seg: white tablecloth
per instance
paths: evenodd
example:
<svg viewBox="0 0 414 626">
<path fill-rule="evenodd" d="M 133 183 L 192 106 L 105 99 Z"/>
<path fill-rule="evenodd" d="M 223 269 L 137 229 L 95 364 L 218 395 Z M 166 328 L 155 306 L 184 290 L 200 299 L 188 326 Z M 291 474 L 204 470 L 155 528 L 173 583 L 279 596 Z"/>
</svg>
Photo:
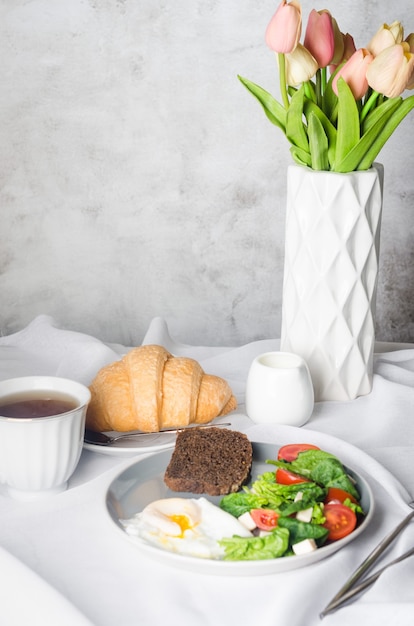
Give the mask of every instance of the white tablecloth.
<svg viewBox="0 0 414 626">
<path fill-rule="evenodd" d="M 317 564 L 290 572 L 257 577 L 216 577 L 174 569 L 145 557 L 116 531 L 106 512 L 104 499 L 108 485 L 119 472 L 139 458 L 120 458 L 85 450 L 67 491 L 44 501 L 25 503 L 15 502 L 0 490 L 0 545 L 6 552 L 0 552 L 0 625 L 21 626 L 29 623 L 56 624 L 59 607 L 66 617 L 62 624 L 106 626 L 176 626 L 193 622 L 200 626 L 259 623 L 265 626 L 312 626 L 320 623 L 319 613 L 353 570 L 372 548 L 409 510 L 408 504 L 414 492 L 414 345 L 377 345 L 373 392 L 367 396 L 345 403 L 318 403 L 308 424 L 304 428 L 254 426 L 243 413 L 244 387 L 248 369 L 255 355 L 279 347 L 279 340 L 258 341 L 238 348 L 217 348 L 187 346 L 173 341 L 163 320 L 157 317 L 150 325 L 144 343 L 160 343 L 176 354 L 191 356 L 199 361 L 206 372 L 223 376 L 229 381 L 239 401 L 239 409 L 230 418 L 233 426 L 247 433 L 251 440 L 281 444 L 300 439 L 334 450 L 342 460 L 362 474 L 370 482 L 376 501 L 376 514 L 368 530 L 344 549 Z M 51 318 L 41 315 L 20 333 L 0 338 L 0 379 L 29 374 L 51 374 L 70 377 L 88 384 L 98 369 L 127 350 L 124 346 L 103 344 L 93 337 L 57 328 Z M 337 626 L 351 624 L 412 626 L 414 613 L 414 559 L 409 559 L 389 569 L 359 600 L 326 617 L 323 622 Z M 392 558 L 414 544 L 414 526 L 412 522 L 385 558 Z M 7 575 L 11 560 L 21 567 L 23 584 L 19 587 Z M 45 616 L 48 606 L 52 607 L 49 621 Z"/>
</svg>

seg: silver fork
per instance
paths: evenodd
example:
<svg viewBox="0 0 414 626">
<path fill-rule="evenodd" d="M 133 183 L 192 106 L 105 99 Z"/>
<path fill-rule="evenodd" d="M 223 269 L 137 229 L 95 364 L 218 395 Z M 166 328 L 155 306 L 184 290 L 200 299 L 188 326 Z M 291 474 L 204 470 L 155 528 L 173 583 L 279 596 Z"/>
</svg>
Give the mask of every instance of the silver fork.
<svg viewBox="0 0 414 626">
<path fill-rule="evenodd" d="M 218 423 L 216 424 L 210 423 L 208 424 L 203 424 L 185 427 L 164 429 L 156 432 L 145 432 L 141 431 L 137 432 L 130 432 L 114 435 L 108 435 L 102 432 L 97 432 L 87 429 L 85 430 L 84 439 L 85 443 L 103 446 L 108 446 L 117 441 L 123 439 L 134 439 L 152 436 L 152 437 L 164 434 L 171 434 L 176 433 L 193 428 L 203 429 L 215 427 L 223 427 L 230 426 L 230 423 Z"/>
<path fill-rule="evenodd" d="M 336 594 L 325 608 L 320 615 L 321 618 L 332 612 L 370 586 L 378 579 L 382 572 L 392 565 L 397 563 L 414 554 L 414 548 L 409 550 L 386 565 L 357 586 L 356 583 L 375 563 L 381 555 L 400 533 L 408 524 L 414 516 L 414 510 L 413 510 L 381 541 L 361 564 Z M 408 506 L 414 508 L 414 500 Z"/>
</svg>

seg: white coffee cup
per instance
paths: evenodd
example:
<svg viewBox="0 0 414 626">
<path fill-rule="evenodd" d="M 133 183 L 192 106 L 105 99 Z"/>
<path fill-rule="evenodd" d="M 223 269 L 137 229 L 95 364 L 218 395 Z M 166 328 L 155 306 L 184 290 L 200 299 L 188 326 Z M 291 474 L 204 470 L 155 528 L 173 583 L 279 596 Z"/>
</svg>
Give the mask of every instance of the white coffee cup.
<svg viewBox="0 0 414 626">
<path fill-rule="evenodd" d="M 252 421 L 259 424 L 280 424 L 296 426 L 301 426 L 307 422 L 313 412 L 314 402 L 314 392 L 310 373 L 307 365 L 303 358 L 295 354 L 286 352 L 267 352 L 256 357 L 253 361 L 249 370 L 246 386 L 246 412 Z"/>
<path fill-rule="evenodd" d="M 66 489 L 68 481 L 78 464 L 82 450 L 85 427 L 86 410 L 91 397 L 89 389 L 84 385 L 68 379 L 50 376 L 29 376 L 0 381 L 0 481 L 4 484 L 9 495 L 19 500 L 31 500 L 58 493 Z M 17 417 L 16 401 L 20 407 L 31 398 L 31 406 L 37 403 L 37 410 L 32 409 L 31 415 L 25 407 L 25 417 Z M 63 406 L 57 406 L 62 401 L 68 402 Z M 42 407 L 48 403 L 48 409 Z"/>
</svg>

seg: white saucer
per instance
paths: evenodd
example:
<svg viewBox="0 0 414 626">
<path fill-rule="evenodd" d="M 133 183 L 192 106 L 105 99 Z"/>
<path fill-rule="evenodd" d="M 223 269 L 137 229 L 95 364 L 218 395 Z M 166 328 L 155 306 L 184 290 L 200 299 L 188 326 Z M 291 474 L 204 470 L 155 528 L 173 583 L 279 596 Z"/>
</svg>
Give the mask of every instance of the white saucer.
<svg viewBox="0 0 414 626">
<path fill-rule="evenodd" d="M 165 434 L 155 433 L 136 439 L 121 439 L 107 446 L 103 446 L 84 442 L 83 447 L 87 450 L 107 455 L 125 457 L 132 457 L 138 454 L 146 454 L 161 451 L 175 446 L 176 434 Z M 228 429 L 240 430 L 246 427 L 247 424 L 251 424 L 250 420 L 244 414 L 238 413 L 233 413 L 217 418 L 211 422 L 212 426 L 222 423 L 229 424 Z M 116 436 L 121 433 L 111 432 L 105 434 Z"/>
</svg>

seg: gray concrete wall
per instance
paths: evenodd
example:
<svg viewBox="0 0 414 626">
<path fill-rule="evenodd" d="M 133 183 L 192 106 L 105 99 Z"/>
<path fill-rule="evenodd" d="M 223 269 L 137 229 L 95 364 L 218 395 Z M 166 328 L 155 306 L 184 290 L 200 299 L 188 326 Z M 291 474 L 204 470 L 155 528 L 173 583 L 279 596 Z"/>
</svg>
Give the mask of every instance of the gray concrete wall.
<svg viewBox="0 0 414 626">
<path fill-rule="evenodd" d="M 286 179 L 286 166 L 291 162 L 288 145 L 282 134 L 267 121 L 259 106 L 237 81 L 238 72 L 278 95 L 278 81 L 275 59 L 264 43 L 264 31 L 279 2 L 267 0 L 0 0 L 0 334 L 7 334 L 22 328 L 39 313 L 51 314 L 61 326 L 93 334 L 104 340 L 132 344 L 139 343 L 152 317 L 164 315 L 174 336 L 185 343 L 238 345 L 255 339 L 280 336 Z M 380 155 L 386 174 L 378 300 L 377 339 L 414 342 L 414 240 L 413 113 L 399 128 Z M 382 23 L 401 19 L 408 33 L 414 30 L 413 0 L 388 1 L 328 0 L 320 6 L 307 0 L 302 3 L 305 22 L 311 8 L 331 10 L 343 32 L 351 31 L 358 46 L 364 46 Z"/>
</svg>

